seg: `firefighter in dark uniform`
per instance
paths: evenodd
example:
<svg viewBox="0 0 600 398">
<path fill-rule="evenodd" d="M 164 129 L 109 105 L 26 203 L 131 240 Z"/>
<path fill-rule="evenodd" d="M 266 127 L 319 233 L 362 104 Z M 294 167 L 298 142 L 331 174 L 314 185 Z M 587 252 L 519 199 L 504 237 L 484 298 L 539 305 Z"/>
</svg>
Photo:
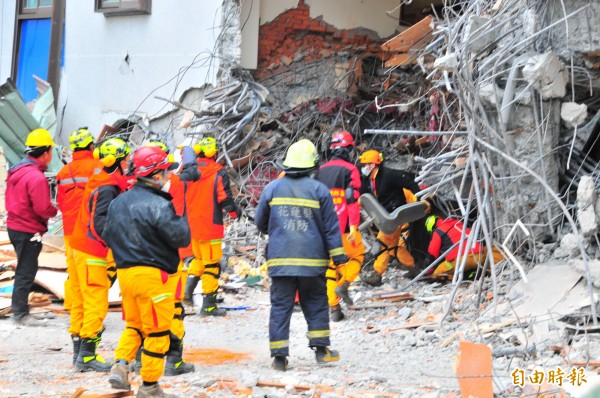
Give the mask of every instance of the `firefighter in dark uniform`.
<svg viewBox="0 0 600 398">
<path fill-rule="evenodd" d="M 327 348 L 330 344 L 329 313 L 325 275 L 330 259 L 337 266 L 346 263 L 347 259 L 342 246 L 338 220 L 329 190 L 324 184 L 310 177 L 318 157 L 316 148 L 312 142 L 303 139 L 290 146 L 282 166 L 286 172 L 285 176 L 272 182 L 265 187 L 256 211 L 256 224 L 260 232 L 269 234 L 269 243 L 266 256 L 269 276 L 272 280 L 270 295 L 271 305 L 269 328 L 270 349 L 274 369 L 286 371 L 289 352 L 289 331 L 295 296 L 298 291 L 301 306 L 308 328 L 309 347 L 315 350 L 317 364 L 323 364 L 339 360 L 339 352 Z"/>
</svg>

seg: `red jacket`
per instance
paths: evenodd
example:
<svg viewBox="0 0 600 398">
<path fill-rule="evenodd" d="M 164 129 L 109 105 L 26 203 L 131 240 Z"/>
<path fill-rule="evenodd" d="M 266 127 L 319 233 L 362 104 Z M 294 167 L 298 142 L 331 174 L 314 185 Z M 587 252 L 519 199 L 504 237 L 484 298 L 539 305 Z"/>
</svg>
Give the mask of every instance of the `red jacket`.
<svg viewBox="0 0 600 398">
<path fill-rule="evenodd" d="M 451 218 L 445 219 L 438 219 L 438 220 L 428 248 L 428 253 L 434 257 L 437 258 L 444 252 L 450 248 L 453 244 L 460 241 L 464 225 L 460 220 Z M 460 245 L 458 245 L 446 255 L 445 260 L 447 261 L 451 261 L 457 258 Z M 469 253 L 475 254 L 480 252 L 480 244 L 477 242 L 473 244 Z M 468 237 L 470 233 L 470 228 L 467 228 L 465 238 L 463 245 L 466 245 Z"/>
<path fill-rule="evenodd" d="M 108 248 L 101 235 L 105 225 L 108 208 L 111 201 L 127 188 L 128 184 L 127 180 L 118 170 L 110 174 L 103 170 L 99 170 L 90 177 L 86 186 L 78 216 L 74 228 L 70 242 L 71 247 L 76 250 L 98 257 L 105 258 L 108 252 Z"/>
<path fill-rule="evenodd" d="M 235 205 L 232 197 L 228 175 L 221 165 L 212 159 L 203 158 L 199 158 L 197 163 L 201 174 L 200 179 L 189 184 L 185 199 L 186 203 L 189 223 L 192 235 L 192 239 L 199 240 L 205 240 L 220 239 L 224 237 L 223 215 L 223 211 L 231 211 L 235 210 Z"/>
<path fill-rule="evenodd" d="M 33 157 L 27 157 L 9 169 L 8 173 L 5 197 L 5 206 L 8 213 L 7 222 L 7 227 L 12 230 L 29 233 L 43 233 L 47 231 L 47 225 L 48 219 L 57 215 L 57 208 L 52 205 L 50 198 L 50 191 L 48 183 L 43 173 L 46 167 Z"/>
<path fill-rule="evenodd" d="M 349 232 L 349 227 L 352 226 L 358 227 L 360 223 L 360 210 L 358 200 L 360 194 L 361 182 L 360 175 L 355 165 L 341 158 L 335 157 L 321 166 L 317 176 L 317 179 L 325 184 L 329 189 L 332 196 L 339 222 L 340 230 L 342 234 Z M 346 191 L 350 188 L 352 192 L 351 197 L 347 197 Z"/>
<path fill-rule="evenodd" d="M 102 165 L 98 160 L 94 159 L 92 151 L 87 150 L 73 151 L 73 160 L 59 171 L 56 177 L 57 183 L 57 204 L 62 214 L 64 235 L 70 236 L 72 234 L 77 217 L 80 209 L 83 196 L 88 179 L 93 174 L 95 169 L 102 169 Z"/>
</svg>

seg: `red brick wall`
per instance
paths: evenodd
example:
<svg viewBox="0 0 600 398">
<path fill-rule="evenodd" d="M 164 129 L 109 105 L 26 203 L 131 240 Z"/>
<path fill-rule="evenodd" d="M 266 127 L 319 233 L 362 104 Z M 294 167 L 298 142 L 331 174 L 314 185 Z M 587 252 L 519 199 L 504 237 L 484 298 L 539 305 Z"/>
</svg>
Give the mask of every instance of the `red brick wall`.
<svg viewBox="0 0 600 398">
<path fill-rule="evenodd" d="M 309 13 L 309 7 L 300 0 L 298 7 L 285 11 L 272 21 L 259 27 L 258 62 L 256 76 L 259 80 L 286 69 L 290 63 L 299 61 L 304 62 L 309 62 L 328 57 L 339 51 L 345 51 L 357 53 L 380 52 L 381 41 L 362 29 L 346 30 L 338 30 L 334 27 L 318 19 L 311 19 Z"/>
</svg>

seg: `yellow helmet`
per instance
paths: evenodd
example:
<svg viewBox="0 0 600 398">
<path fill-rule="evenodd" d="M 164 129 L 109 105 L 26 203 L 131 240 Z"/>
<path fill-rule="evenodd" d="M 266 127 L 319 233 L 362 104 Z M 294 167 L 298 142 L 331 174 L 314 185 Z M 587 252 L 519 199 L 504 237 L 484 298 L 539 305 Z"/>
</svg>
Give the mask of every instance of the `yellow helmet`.
<svg viewBox="0 0 600 398">
<path fill-rule="evenodd" d="M 56 146 L 50 134 L 47 130 L 42 128 L 38 128 L 30 132 L 26 139 L 25 146 L 30 147 L 39 147 L 52 146 Z"/>
<path fill-rule="evenodd" d="M 375 150 L 368 150 L 361 154 L 359 158 L 359 162 L 362 164 L 368 164 L 372 163 L 377 164 L 381 164 L 383 160 L 383 156 L 379 151 Z"/>
<path fill-rule="evenodd" d="M 433 231 L 437 222 L 438 218 L 437 216 L 433 215 L 430 216 L 426 218 L 425 224 L 426 230 L 431 234 Z"/>
<path fill-rule="evenodd" d="M 75 131 L 70 135 L 69 139 L 71 150 L 75 151 L 77 149 L 83 149 L 87 148 L 90 144 L 94 142 L 94 137 L 89 132 L 86 127 L 82 127 Z"/>
<path fill-rule="evenodd" d="M 211 137 L 206 137 L 199 142 L 193 146 L 194 152 L 198 155 L 203 154 L 204 157 L 209 158 L 213 157 L 217 152 L 217 143 L 215 138 Z"/>
<path fill-rule="evenodd" d="M 117 161 L 123 159 L 130 153 L 130 149 L 127 143 L 123 139 L 119 138 L 109 138 L 101 143 L 99 147 L 94 150 L 94 157 L 99 160 L 106 167 L 110 167 L 114 165 Z"/>
<path fill-rule="evenodd" d="M 317 161 L 318 155 L 317 149 L 313 143 L 306 139 L 301 139 L 290 146 L 287 152 L 286 157 L 283 162 L 283 166 L 290 168 L 297 168 L 306 169 L 315 167 Z"/>
</svg>

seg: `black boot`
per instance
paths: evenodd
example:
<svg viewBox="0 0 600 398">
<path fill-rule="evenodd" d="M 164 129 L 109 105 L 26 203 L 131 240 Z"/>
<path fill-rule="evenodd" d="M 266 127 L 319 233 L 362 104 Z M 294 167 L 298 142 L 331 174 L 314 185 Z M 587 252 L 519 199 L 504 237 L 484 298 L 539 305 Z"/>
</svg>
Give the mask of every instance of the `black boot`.
<svg viewBox="0 0 600 398">
<path fill-rule="evenodd" d="M 330 313 L 330 318 L 332 322 L 338 322 L 344 319 L 345 317 L 339 304 L 336 305 L 331 307 L 330 308 L 331 312 Z"/>
<path fill-rule="evenodd" d="M 285 371 L 287 370 L 288 364 L 288 360 L 283 356 L 275 356 L 273 361 L 272 363 L 272 367 L 274 370 Z"/>
<path fill-rule="evenodd" d="M 317 346 L 319 347 L 315 347 L 315 352 L 316 360 L 318 364 L 326 364 L 331 362 L 340 361 L 340 356 L 339 352 L 335 350 L 331 350 L 327 347 L 321 346 Z"/>
<path fill-rule="evenodd" d="M 217 293 L 207 294 L 203 296 L 203 302 L 202 307 L 200 311 L 200 315 L 205 316 L 224 316 L 228 313 L 226 310 L 218 308 L 217 305 Z"/>
<path fill-rule="evenodd" d="M 372 286 L 381 286 L 382 284 L 382 275 L 376 272 L 377 271 L 372 271 L 372 272 L 368 274 L 363 278 L 364 282 Z"/>
<path fill-rule="evenodd" d="M 88 371 L 109 372 L 111 368 L 111 364 L 107 363 L 96 351 L 97 347 L 101 340 L 100 336 L 92 338 L 85 338 L 81 340 L 79 353 L 75 365 L 77 370 L 83 372 Z"/>
<path fill-rule="evenodd" d="M 78 357 L 81 345 L 81 339 L 79 335 L 71 335 L 72 340 L 73 344 L 73 365 L 75 366 L 77 358 Z"/>
<path fill-rule="evenodd" d="M 193 364 L 188 363 L 184 362 L 182 357 L 183 351 L 183 341 L 179 339 L 171 333 L 170 336 L 170 344 L 168 352 L 166 354 L 166 360 L 164 372 L 164 376 L 175 376 L 186 373 L 194 372 L 195 368 Z"/>
<path fill-rule="evenodd" d="M 194 305 L 193 300 L 193 294 L 200 280 L 199 276 L 189 275 L 186 282 L 186 287 L 184 295 L 184 300 L 183 300 L 186 305 L 192 306 Z"/>
</svg>

